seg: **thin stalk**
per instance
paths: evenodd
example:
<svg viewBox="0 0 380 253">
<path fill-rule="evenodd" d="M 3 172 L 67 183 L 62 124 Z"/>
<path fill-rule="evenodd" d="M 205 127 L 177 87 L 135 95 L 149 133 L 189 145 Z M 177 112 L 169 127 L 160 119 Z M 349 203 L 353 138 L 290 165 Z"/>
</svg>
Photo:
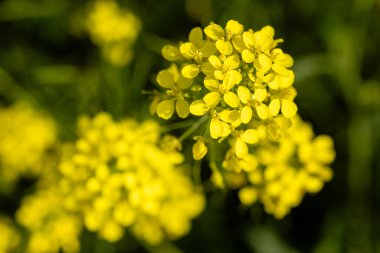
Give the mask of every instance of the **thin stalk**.
<svg viewBox="0 0 380 253">
<path fill-rule="evenodd" d="M 179 141 L 181 141 L 181 142 L 186 139 L 199 127 L 206 121 L 208 120 L 209 116 L 207 114 L 202 117 L 195 123 L 184 133 L 179 137 Z"/>
</svg>

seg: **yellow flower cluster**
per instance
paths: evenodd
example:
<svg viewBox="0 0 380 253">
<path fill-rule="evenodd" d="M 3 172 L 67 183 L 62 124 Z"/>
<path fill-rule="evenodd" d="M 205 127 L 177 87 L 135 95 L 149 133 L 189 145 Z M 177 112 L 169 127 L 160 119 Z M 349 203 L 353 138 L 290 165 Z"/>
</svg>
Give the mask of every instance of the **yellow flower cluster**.
<svg viewBox="0 0 380 253">
<path fill-rule="evenodd" d="M 283 135 L 279 142 L 271 141 L 266 140 L 265 134 L 260 137 L 264 139 L 255 149 L 253 153 L 243 159 L 238 158 L 232 151 L 228 152 L 223 167 L 232 174 L 227 175 L 234 187 L 242 187 L 239 192 L 239 197 L 242 203 L 246 205 L 250 205 L 258 201 L 262 202 L 266 211 L 278 218 L 282 218 L 294 207 L 300 204 L 305 193 L 316 193 L 321 190 L 325 182 L 331 180 L 333 173 L 329 166 L 333 161 L 335 157 L 335 153 L 331 137 L 325 135 L 315 136 L 310 125 L 304 122 L 298 117 L 292 118 L 292 126 L 283 131 Z"/>
<path fill-rule="evenodd" d="M 333 140 L 327 136 L 319 136 L 313 139 L 312 129 L 297 116 L 297 106 L 293 101 L 296 95 L 296 91 L 293 86 L 295 75 L 290 68 L 293 64 L 293 58 L 276 47 L 283 39 L 274 39 L 274 29 L 268 25 L 257 31 L 250 30 L 244 31 L 243 25 L 233 20 L 229 20 L 224 28 L 216 24 L 212 23 L 202 30 L 198 27 L 191 30 L 188 42 L 182 42 L 177 46 L 167 45 L 162 50 L 163 57 L 172 63 L 170 67 L 159 72 L 156 80 L 162 92 L 156 92 L 151 108 L 161 118 L 170 119 L 176 111 L 180 119 L 191 115 L 203 117 L 189 129 L 184 136 L 194 135 L 193 158 L 198 161 L 207 155 L 209 147 L 213 149 L 210 156 L 210 166 L 213 172 L 211 179 L 216 186 L 243 187 L 238 193 L 243 204 L 253 204 L 257 199 L 263 203 L 267 212 L 279 218 L 287 214 L 291 208 L 298 205 L 306 192 L 313 193 L 320 191 L 324 183 L 332 178 L 332 172 L 328 166 L 334 159 Z M 222 142 L 227 139 L 229 147 L 224 158 L 214 158 L 216 154 L 227 147 Z M 206 127 L 198 127 L 208 120 Z M 217 160 L 224 160 L 218 164 Z"/>
<path fill-rule="evenodd" d="M 236 21 L 230 19 L 227 23 L 225 28 L 212 23 L 203 30 L 198 27 L 193 29 L 189 35 L 189 42 L 182 43 L 178 46 L 166 46 L 161 50 L 164 58 L 174 63 L 167 69 L 160 71 L 157 76 L 157 82 L 166 92 L 156 95 L 153 106 L 159 117 L 166 119 L 171 118 L 175 110 L 180 118 L 186 118 L 190 113 L 196 116 L 210 115 L 209 134 L 212 139 L 222 140 L 230 136 L 237 138 L 237 145 L 243 149 L 236 153 L 241 158 L 245 153 L 246 148 L 245 144 L 254 144 L 257 139 L 257 132 L 252 125 L 254 121 L 270 121 L 279 116 L 290 118 L 296 115 L 297 107 L 293 101 L 296 95 L 296 91 L 292 86 L 294 79 L 294 72 L 289 69 L 293 63 L 292 57 L 275 46 L 283 40 L 274 38 L 274 28 L 267 26 L 255 32 L 250 29 L 245 32 L 242 25 Z M 202 158 L 197 153 L 195 157 Z"/>
<path fill-rule="evenodd" d="M 0 253 L 6 253 L 15 252 L 18 247 L 19 247 L 20 239 L 21 239 L 19 234 L 16 228 L 10 219 L 6 217 L 0 216 Z"/>
<path fill-rule="evenodd" d="M 131 12 L 118 6 L 116 2 L 112 0 L 96 0 L 88 12 L 85 22 L 85 26 L 89 33 L 94 43 L 101 47 L 104 57 L 110 62 L 116 66 L 123 66 L 127 64 L 131 61 L 133 54 L 131 49 L 139 33 L 141 26 L 139 19 Z"/>
<path fill-rule="evenodd" d="M 29 238 L 26 247 L 26 252 L 31 253 L 50 253 L 57 252 L 74 253 L 79 252 L 80 247 L 79 238 L 82 228 L 80 219 L 76 216 L 67 212 L 62 206 L 63 196 L 56 186 L 52 185 L 51 187 L 41 189 L 32 195 L 24 198 L 19 209 L 16 214 L 17 222 L 28 230 L 29 234 Z"/>
<path fill-rule="evenodd" d="M 5 190 L 12 186 L 12 183 L 22 176 L 35 176 L 40 174 L 44 165 L 43 160 L 48 149 L 52 147 L 56 139 L 56 128 L 53 120 L 42 113 L 38 112 L 25 102 L 20 102 L 8 108 L 0 108 L 0 186 Z"/>
<path fill-rule="evenodd" d="M 125 228 L 129 228 L 136 236 L 150 244 L 158 244 L 166 238 L 173 239 L 180 237 L 188 233 L 191 225 L 191 220 L 200 214 L 204 207 L 204 196 L 194 188 L 192 183 L 185 173 L 184 168 L 178 166 L 184 159 L 182 155 L 176 151 L 179 143 L 174 137 L 160 138 L 160 129 L 156 123 L 149 121 L 139 124 L 133 120 L 125 120 L 117 123 L 107 113 L 100 113 L 94 119 L 82 118 L 79 123 L 80 137 L 76 142 L 71 155 L 65 158 L 60 165 L 59 169 L 63 176 L 59 184 L 61 191 L 67 196 L 64 202 L 65 208 L 82 216 L 86 229 L 96 232 L 107 241 L 114 242 L 122 238 Z"/>
</svg>

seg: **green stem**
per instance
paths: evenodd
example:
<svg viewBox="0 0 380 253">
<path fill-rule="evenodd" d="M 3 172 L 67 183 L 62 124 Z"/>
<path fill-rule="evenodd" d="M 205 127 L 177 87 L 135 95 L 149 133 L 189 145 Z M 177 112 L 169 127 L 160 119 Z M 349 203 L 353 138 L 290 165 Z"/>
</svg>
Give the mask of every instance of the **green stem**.
<svg viewBox="0 0 380 253">
<path fill-rule="evenodd" d="M 208 120 L 209 116 L 208 114 L 207 114 L 202 117 L 195 123 L 184 133 L 179 137 L 179 141 L 181 141 L 181 142 L 187 138 L 199 127 L 206 121 Z"/>
<path fill-rule="evenodd" d="M 168 125 L 164 126 L 162 131 L 165 132 L 169 132 L 173 130 L 184 128 L 191 126 L 193 123 L 194 125 L 194 120 L 192 119 L 190 120 L 189 120 L 178 122 Z"/>
</svg>

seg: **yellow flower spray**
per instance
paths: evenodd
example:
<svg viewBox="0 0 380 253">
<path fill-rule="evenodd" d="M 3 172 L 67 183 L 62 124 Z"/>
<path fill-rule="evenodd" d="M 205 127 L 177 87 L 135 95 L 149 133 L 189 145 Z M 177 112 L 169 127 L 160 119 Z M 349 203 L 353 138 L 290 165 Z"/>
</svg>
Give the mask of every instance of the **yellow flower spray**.
<svg viewBox="0 0 380 253">
<path fill-rule="evenodd" d="M 299 204 L 305 191 L 315 193 L 321 189 L 324 182 L 331 179 L 332 173 L 327 165 L 334 160 L 333 142 L 329 136 L 312 138 L 313 133 L 297 115 L 297 106 L 293 101 L 297 94 L 293 84 L 295 76 L 291 68 L 293 64 L 293 58 L 276 46 L 284 40 L 274 38 L 275 32 L 271 26 L 266 26 L 257 31 L 247 30 L 237 21 L 229 20 L 224 28 L 213 22 L 203 29 L 197 27 L 192 29 L 186 42 L 181 42 L 178 46 L 168 45 L 162 49 L 162 56 L 171 63 L 170 67 L 159 72 L 156 79 L 160 91 L 155 92 L 155 96 L 150 109 L 163 119 L 170 119 L 176 113 L 179 118 L 202 117 L 182 137 L 187 137 L 193 134 L 195 142 L 192 151 L 194 160 L 202 160 L 212 148 L 213 151 L 209 158 L 212 171 L 211 179 L 217 187 L 241 187 L 248 178 L 260 185 L 258 189 L 249 184 L 239 191 L 239 196 L 243 204 L 251 204 L 260 198 L 267 212 L 281 218 L 293 207 Z M 225 150 L 229 146 L 222 163 L 216 161 L 214 150 Z M 265 181 L 265 174 L 276 175 L 273 180 L 282 182 L 276 184 Z M 269 161 L 260 158 L 266 151 L 271 163 L 280 165 L 268 165 Z M 309 133 L 308 138 L 301 138 L 305 131 Z M 326 158 L 323 162 L 317 159 L 318 155 Z M 278 195 L 272 197 L 272 187 Z M 296 160 L 298 165 L 287 164 Z"/>
<path fill-rule="evenodd" d="M 55 122 L 47 115 L 34 109 L 31 105 L 25 102 L 19 102 L 8 108 L 0 108 L 0 189 L 7 191 L 11 188 L 14 182 L 21 177 L 26 176 L 37 176 L 41 174 L 46 163 L 44 162 L 48 151 L 55 143 L 56 139 L 56 129 Z"/>
<path fill-rule="evenodd" d="M 186 173 L 186 169 L 180 165 L 185 158 L 177 150 L 179 142 L 173 137 L 160 138 L 160 129 L 156 123 L 149 121 L 139 124 L 134 120 L 126 120 L 116 123 L 109 114 L 101 113 L 93 119 L 82 118 L 79 125 L 80 131 L 80 137 L 76 142 L 71 155 L 64 159 L 60 165 L 59 169 L 63 176 L 59 183 L 61 190 L 67 197 L 65 201 L 66 208 L 83 217 L 85 227 L 91 231 L 97 232 L 103 238 L 111 242 L 116 242 L 122 238 L 125 228 L 128 228 L 139 238 L 150 244 L 158 244 L 166 238 L 171 239 L 176 239 L 188 233 L 191 226 L 191 220 L 200 214 L 204 207 L 204 197 L 192 184 Z"/>
<path fill-rule="evenodd" d="M 89 10 L 85 22 L 85 28 L 89 33 L 93 42 L 101 47 L 103 55 L 109 62 L 116 66 L 121 67 L 127 65 L 132 60 L 133 54 L 132 48 L 139 33 L 141 28 L 140 20 L 130 11 L 127 9 L 121 8 L 114 0 L 95 0 Z"/>
</svg>

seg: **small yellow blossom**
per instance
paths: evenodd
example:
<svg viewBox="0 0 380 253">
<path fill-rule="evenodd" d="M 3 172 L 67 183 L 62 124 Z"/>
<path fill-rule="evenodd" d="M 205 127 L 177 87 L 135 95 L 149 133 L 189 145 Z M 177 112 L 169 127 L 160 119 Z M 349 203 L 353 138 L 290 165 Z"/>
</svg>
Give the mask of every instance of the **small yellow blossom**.
<svg viewBox="0 0 380 253">
<path fill-rule="evenodd" d="M 204 122 L 208 124 L 206 133 L 201 133 L 202 140 L 213 139 L 219 142 L 229 138 L 240 160 L 249 152 L 249 145 L 255 145 L 259 140 L 259 134 L 252 135 L 256 139 L 244 140 L 240 135 L 244 132 L 251 133 L 259 130 L 258 127 L 267 128 L 267 137 L 274 138 L 279 138 L 279 131 L 276 126 L 277 118 L 285 117 L 290 119 L 297 114 L 297 106 L 293 101 L 296 94 L 295 90 L 292 86 L 294 79 L 294 72 L 290 69 L 293 64 L 293 59 L 276 46 L 283 41 L 282 39 L 274 39 L 274 28 L 267 26 L 257 31 L 249 29 L 245 31 L 243 25 L 234 20 L 229 20 L 224 27 L 214 23 L 210 24 L 203 29 L 197 27 L 191 30 L 188 40 L 175 45 L 167 45 L 162 50 L 163 57 L 171 62 L 171 66 L 159 72 L 157 78 L 157 82 L 162 91 L 157 93 L 151 107 L 155 109 L 158 116 L 164 119 L 170 119 L 176 110 L 180 118 L 208 116 L 209 120 Z M 203 142 L 197 141 L 193 148 L 194 159 L 201 159 L 206 150 Z M 186 85 L 180 85 L 184 80 Z"/>
<path fill-rule="evenodd" d="M 61 163 L 59 167 L 62 177 L 60 184 L 62 190 L 69 200 L 73 212 L 83 217 L 85 227 L 91 231 L 97 232 L 101 237 L 110 242 L 116 242 L 123 237 L 125 229 L 129 228 L 136 236 L 150 244 L 158 244 L 166 238 L 173 239 L 179 238 L 189 232 L 191 225 L 191 220 L 198 216 L 204 207 L 204 196 L 196 190 L 180 165 L 185 158 L 177 151 L 181 149 L 181 143 L 173 136 L 160 137 L 160 129 L 156 123 L 149 121 L 140 124 L 133 120 L 127 120 L 116 122 L 107 113 L 101 113 L 92 119 L 83 117 L 79 122 L 79 129 L 80 135 L 72 155 L 66 157 Z"/>
<path fill-rule="evenodd" d="M 0 108 L 0 186 L 5 190 L 10 187 L 19 177 L 26 176 L 38 176 L 42 171 L 44 167 L 44 161 L 47 151 L 54 145 L 56 138 L 56 131 L 55 122 L 48 116 L 41 112 L 36 111 L 27 102 L 20 102 L 8 108 Z"/>
<path fill-rule="evenodd" d="M 102 48 L 102 52 L 106 59 L 116 66 L 123 66 L 127 64 L 131 61 L 133 53 L 132 52 L 132 47 L 139 33 L 141 26 L 139 19 L 131 12 L 118 6 L 116 2 L 112 0 L 96 0 L 89 9 L 85 21 L 85 26 L 90 35 L 93 42 Z"/>
<path fill-rule="evenodd" d="M 16 252 L 17 248 L 20 246 L 21 238 L 20 234 L 13 223 L 9 218 L 4 216 L 0 216 L 0 253 Z"/>
<path fill-rule="evenodd" d="M 246 151 L 235 152 L 231 149 L 227 154 L 223 164 L 224 168 L 235 173 L 243 173 L 246 177 L 246 185 L 239 192 L 239 197 L 242 203 L 249 206 L 259 200 L 264 206 L 266 212 L 272 214 L 277 218 L 282 218 L 294 207 L 300 204 L 304 195 L 307 193 L 315 194 L 321 190 L 325 182 L 331 180 L 333 174 L 329 166 L 333 161 L 335 157 L 335 153 L 331 137 L 324 135 L 314 137 L 311 127 L 297 116 L 292 119 L 292 126 L 282 131 L 282 137 L 277 141 L 268 141 L 259 142 L 253 152 L 249 152 L 244 148 L 240 148 Z M 251 169 L 247 171 L 247 166 L 242 162 L 250 156 L 256 157 L 257 161 L 251 163 Z M 256 169 L 258 165 L 262 168 L 260 170 Z M 239 145 L 244 145 L 243 140 Z"/>
<path fill-rule="evenodd" d="M 26 228 L 29 232 L 29 236 L 26 247 L 26 252 L 30 253 L 41 252 L 57 252 L 72 253 L 79 252 L 80 248 L 79 237 L 82 229 L 82 225 L 79 217 L 66 211 L 66 210 L 62 204 L 65 199 L 57 187 L 53 186 L 48 188 L 43 188 L 31 195 L 24 198 L 19 209 L 16 214 L 16 218 L 18 223 Z"/>
</svg>

